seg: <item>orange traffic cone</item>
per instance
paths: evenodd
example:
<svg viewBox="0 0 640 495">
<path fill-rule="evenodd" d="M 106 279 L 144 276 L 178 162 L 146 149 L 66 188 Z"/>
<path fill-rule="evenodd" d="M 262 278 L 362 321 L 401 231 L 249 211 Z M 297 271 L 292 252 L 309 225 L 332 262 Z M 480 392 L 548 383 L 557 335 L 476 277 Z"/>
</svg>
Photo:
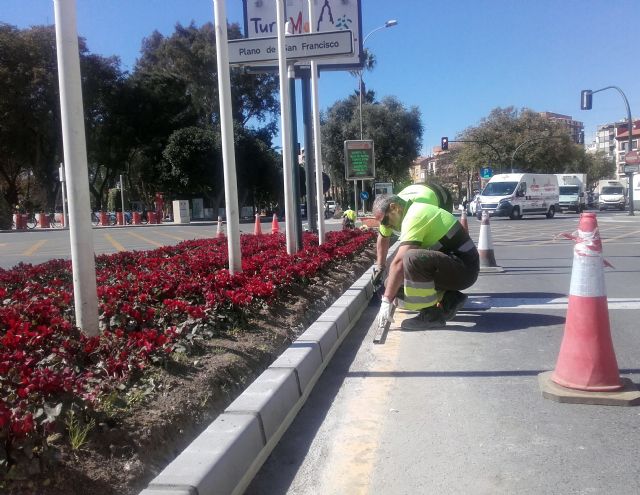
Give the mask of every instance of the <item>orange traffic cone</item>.
<svg viewBox="0 0 640 495">
<path fill-rule="evenodd" d="M 274 234 L 279 233 L 280 229 L 279 228 L 278 218 L 276 214 L 274 212 L 272 220 L 272 225 L 271 230 L 272 228 L 272 234 Z"/>
<path fill-rule="evenodd" d="M 219 238 L 224 238 L 225 236 L 222 226 L 222 220 L 220 216 L 218 218 L 217 224 L 217 228 L 216 237 Z"/>
<path fill-rule="evenodd" d="M 257 212 L 256 214 L 255 217 L 255 224 L 254 231 L 254 235 L 258 235 L 256 236 L 262 235 L 261 225 L 260 220 L 260 216 Z"/>
<path fill-rule="evenodd" d="M 461 213 L 460 223 L 464 229 L 467 233 L 469 232 L 467 215 L 466 208 L 464 208 Z"/>
<path fill-rule="evenodd" d="M 480 272 L 501 272 L 505 270 L 497 264 L 493 250 L 490 226 L 489 213 L 483 210 L 482 215 L 478 246 L 477 246 L 480 262 Z"/>
<path fill-rule="evenodd" d="M 630 405 L 634 402 L 640 403 L 640 394 L 629 379 L 621 380 L 611 337 L 607 300 L 604 281 L 602 247 L 595 213 L 583 213 L 580 218 L 574 254 L 566 320 L 564 333 L 555 370 L 541 374 L 539 378 L 544 396 L 562 402 L 574 402 L 609 405 Z"/>
</svg>

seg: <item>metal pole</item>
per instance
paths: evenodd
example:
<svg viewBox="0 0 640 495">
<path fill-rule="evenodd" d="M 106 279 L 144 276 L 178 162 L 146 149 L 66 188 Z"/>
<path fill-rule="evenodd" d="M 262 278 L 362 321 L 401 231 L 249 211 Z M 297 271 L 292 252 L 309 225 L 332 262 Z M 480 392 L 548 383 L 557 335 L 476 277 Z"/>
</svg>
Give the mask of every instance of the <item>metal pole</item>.
<svg viewBox="0 0 640 495">
<path fill-rule="evenodd" d="M 325 240 L 325 223 L 324 212 L 323 179 L 322 174 L 323 170 L 321 154 L 321 139 L 320 118 L 318 88 L 318 78 L 317 65 L 315 61 L 311 59 L 311 81 L 312 103 L 313 129 L 313 142 L 316 182 L 316 193 L 318 217 L 318 230 L 319 244 L 322 245 Z M 313 0 L 308 0 L 309 24 L 311 34 L 315 32 L 315 23 L 313 5 Z"/>
<path fill-rule="evenodd" d="M 614 89 L 618 91 L 622 97 L 626 106 L 628 127 L 628 148 L 627 152 L 632 151 L 632 137 L 633 123 L 629 104 L 625 94 L 619 87 L 615 86 L 608 86 L 594 91 L 590 91 L 591 95 L 608 89 Z M 629 183 L 629 216 L 634 216 L 633 193 L 633 173 L 627 175 Z"/>
<path fill-rule="evenodd" d="M 286 241 L 288 254 L 294 254 L 298 251 L 295 220 L 295 211 L 299 209 L 293 189 L 293 184 L 291 158 L 292 154 L 291 150 L 292 145 L 289 92 L 286 87 L 287 75 L 285 36 L 285 27 L 284 0 L 276 0 L 277 14 L 278 60 L 280 85 L 281 123 L 283 167 L 286 223 L 285 221 Z"/>
<path fill-rule="evenodd" d="M 314 183 L 312 175 L 314 174 L 314 157 L 311 152 L 312 132 L 311 97 L 310 80 L 310 72 L 305 70 L 301 76 L 302 90 L 303 116 L 304 130 L 305 154 L 305 178 L 307 209 L 307 217 L 309 228 L 312 232 L 316 232 L 316 216 L 315 197 L 313 193 Z M 318 212 L 321 206 L 318 203 Z"/>
<path fill-rule="evenodd" d="M 98 307 L 93 238 L 90 217 L 90 199 L 82 94 L 75 0 L 54 0 L 56 41 L 62 129 L 65 170 L 65 177 L 69 185 L 70 238 L 76 325 L 90 336 L 99 336 L 98 317 Z"/>
<path fill-rule="evenodd" d="M 59 174 L 61 185 L 62 202 L 63 214 L 63 227 L 67 229 L 69 225 L 68 220 L 66 189 L 65 170 L 64 165 L 62 162 L 59 167 Z"/>
<path fill-rule="evenodd" d="M 231 86 L 228 53 L 226 5 L 225 0 L 214 0 L 215 31 L 220 110 L 225 198 L 225 206 L 227 226 L 229 269 L 231 274 L 242 273 L 242 263 L 240 241 L 239 218 L 233 124 L 231 101 Z"/>
<path fill-rule="evenodd" d="M 125 209 L 124 190 L 124 185 L 123 176 L 124 175 L 120 174 L 120 185 L 121 195 L 122 213 L 123 225 L 126 225 Z"/>
<path fill-rule="evenodd" d="M 295 83 L 295 67 L 294 63 L 288 63 L 288 70 L 290 99 L 291 131 L 292 141 L 293 145 L 291 149 L 292 159 L 293 195 L 294 193 L 295 214 L 296 238 L 296 251 L 302 248 L 302 223 L 300 207 L 300 178 L 297 148 L 298 139 L 297 132 L 297 113 Z"/>
<path fill-rule="evenodd" d="M 362 69 L 360 69 L 359 74 L 359 114 L 360 134 L 360 138 L 362 141 L 363 137 L 363 125 L 362 104 Z"/>
</svg>

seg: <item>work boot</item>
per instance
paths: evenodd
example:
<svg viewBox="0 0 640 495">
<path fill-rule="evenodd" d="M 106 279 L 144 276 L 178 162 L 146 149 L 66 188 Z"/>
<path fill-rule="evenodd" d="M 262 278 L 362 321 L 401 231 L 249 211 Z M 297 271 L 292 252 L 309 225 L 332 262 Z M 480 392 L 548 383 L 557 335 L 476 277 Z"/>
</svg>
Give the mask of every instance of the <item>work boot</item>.
<svg viewBox="0 0 640 495">
<path fill-rule="evenodd" d="M 463 308 L 468 298 L 468 296 L 464 294 L 459 291 L 446 291 L 442 300 L 441 304 L 443 311 L 443 316 L 446 322 L 452 319 L 456 316 L 457 312 Z"/>
<path fill-rule="evenodd" d="M 433 328 L 440 328 L 446 326 L 446 321 L 444 317 L 444 312 L 442 308 L 438 306 L 434 306 L 420 310 L 418 315 L 412 318 L 403 320 L 400 327 L 405 330 L 425 330 Z"/>
</svg>

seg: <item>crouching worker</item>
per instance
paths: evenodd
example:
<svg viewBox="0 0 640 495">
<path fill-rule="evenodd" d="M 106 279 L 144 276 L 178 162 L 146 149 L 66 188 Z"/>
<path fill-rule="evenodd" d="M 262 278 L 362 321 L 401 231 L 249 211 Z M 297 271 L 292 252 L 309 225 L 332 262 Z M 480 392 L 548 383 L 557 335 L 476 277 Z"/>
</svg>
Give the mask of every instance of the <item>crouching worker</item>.
<svg viewBox="0 0 640 495">
<path fill-rule="evenodd" d="M 391 321 L 391 305 L 399 290 L 404 286 L 404 309 L 420 312 L 417 316 L 403 321 L 401 327 L 410 330 L 418 330 L 441 327 L 463 307 L 467 297 L 460 292 L 474 284 L 479 274 L 479 257 L 475 244 L 452 214 L 434 205 L 403 199 L 396 195 L 382 195 L 376 197 L 373 207 L 373 215 L 385 228 L 400 232 L 399 247 L 390 265 L 377 322 Z"/>
</svg>

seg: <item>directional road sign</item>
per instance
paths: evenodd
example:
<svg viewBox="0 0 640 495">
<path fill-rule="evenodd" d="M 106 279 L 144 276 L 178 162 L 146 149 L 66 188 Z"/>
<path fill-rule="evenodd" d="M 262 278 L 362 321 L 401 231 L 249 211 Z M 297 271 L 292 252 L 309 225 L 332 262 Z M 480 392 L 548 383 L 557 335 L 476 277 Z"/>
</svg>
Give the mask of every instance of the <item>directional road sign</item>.
<svg viewBox="0 0 640 495">
<path fill-rule="evenodd" d="M 486 179 L 490 179 L 493 175 L 492 168 L 488 167 L 485 167 L 481 168 L 481 178 Z"/>
<path fill-rule="evenodd" d="M 286 60 L 296 60 L 338 56 L 353 53 L 353 39 L 351 30 L 336 31 L 286 36 Z M 249 65 L 253 63 L 276 61 L 278 57 L 278 48 L 277 37 L 229 40 L 229 63 L 236 65 Z"/>
</svg>

